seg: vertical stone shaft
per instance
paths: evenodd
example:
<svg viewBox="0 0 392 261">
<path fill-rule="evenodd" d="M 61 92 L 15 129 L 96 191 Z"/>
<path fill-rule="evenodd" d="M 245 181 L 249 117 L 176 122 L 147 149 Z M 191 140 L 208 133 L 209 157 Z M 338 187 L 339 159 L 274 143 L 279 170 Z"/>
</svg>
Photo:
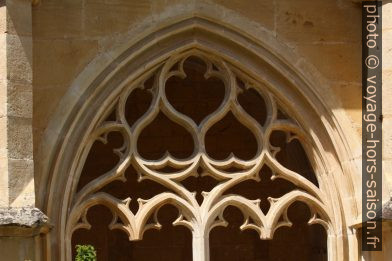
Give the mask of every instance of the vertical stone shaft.
<svg viewBox="0 0 392 261">
<path fill-rule="evenodd" d="M 31 2 L 27 0 L 8 0 L 0 2 L 0 62 L 0 82 L 1 86 L 0 95 L 0 188 L 0 207 L 33 207 L 35 203 L 34 180 L 33 169 L 32 108 L 32 33 Z"/>
<path fill-rule="evenodd" d="M 40 234 L 48 232 L 47 218 L 41 211 L 35 208 L 34 174 L 33 155 L 32 120 L 32 23 L 31 0 L 0 0 L 0 246 L 1 260 L 42 260 L 40 248 Z"/>
<path fill-rule="evenodd" d="M 193 232 L 193 237 L 192 242 L 193 248 L 192 246 L 193 254 L 193 261 L 208 261 L 210 260 L 209 251 L 209 237 L 208 233 L 206 234 L 200 234 L 196 232 Z"/>
</svg>

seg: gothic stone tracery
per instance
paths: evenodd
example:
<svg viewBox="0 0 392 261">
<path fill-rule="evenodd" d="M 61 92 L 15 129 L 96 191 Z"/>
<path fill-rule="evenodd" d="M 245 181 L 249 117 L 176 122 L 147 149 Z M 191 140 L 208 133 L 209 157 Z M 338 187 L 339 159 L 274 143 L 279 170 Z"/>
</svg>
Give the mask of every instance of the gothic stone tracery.
<svg viewBox="0 0 392 261">
<path fill-rule="evenodd" d="M 70 239 L 75 230 L 91 227 L 87 218 L 88 209 L 96 205 L 103 205 L 111 210 L 113 218 L 109 228 L 123 230 L 131 240 L 141 240 L 145 231 L 152 228 L 161 229 L 157 213 L 162 206 L 169 204 L 175 206 L 180 214 L 173 224 L 186 226 L 193 234 L 193 260 L 209 260 L 209 233 L 214 227 L 228 225 L 222 214 L 228 206 L 234 206 L 242 212 L 245 220 L 240 230 L 251 229 L 256 230 L 261 239 L 271 239 L 277 229 L 282 226 L 292 226 L 286 211 L 294 201 L 302 201 L 309 206 L 311 213 L 309 224 L 322 224 L 326 230 L 331 229 L 330 213 L 317 182 L 311 175 L 300 173 L 281 163 L 278 156 L 281 149 L 281 142 L 275 142 L 273 136 L 277 136 L 283 143 L 298 142 L 308 145 L 312 143 L 296 121 L 286 115 L 276 99 L 262 86 L 234 67 L 222 60 L 197 51 L 189 51 L 172 57 L 155 68 L 138 81 L 127 87 L 91 134 L 80 162 L 79 171 L 82 172 L 84 162 L 96 143 L 107 144 L 114 133 L 121 136 L 121 143 L 112 150 L 120 158 L 113 168 L 101 175 L 74 186 L 75 193 L 67 223 L 66 237 Z M 268 211 L 263 211 L 260 205 L 260 199 L 249 199 L 241 195 L 225 192 L 248 180 L 260 181 L 259 174 L 263 167 L 268 167 L 272 173 L 271 179 L 284 179 L 295 185 L 295 189 L 278 198 L 268 197 L 269 205 Z M 181 128 L 182 132 L 176 136 L 188 150 L 181 151 L 167 150 L 163 155 L 159 150 L 154 154 L 144 153 L 142 139 L 145 131 L 160 132 L 159 128 L 151 127 L 158 118 L 164 118 Z M 118 198 L 104 191 L 105 186 L 115 181 L 126 181 L 125 171 L 130 168 L 134 168 L 139 176 L 138 182 L 149 180 L 164 186 L 167 190 L 149 198 Z M 236 133 L 240 135 L 247 132 L 249 141 L 254 143 L 254 151 L 243 151 L 234 146 L 232 151 L 224 151 L 225 144 L 210 144 L 220 137 L 211 135 L 212 130 L 228 117 L 237 123 L 234 128 L 242 129 Z M 201 191 L 201 201 L 196 192 L 189 190 L 182 182 L 192 176 L 209 176 L 218 182 L 210 191 Z M 130 116 L 127 105 L 132 95 L 141 91 L 149 94 L 152 99 L 146 101 L 143 108 Z M 264 114 L 243 105 L 240 96 L 245 93 L 249 93 L 260 107 L 264 107 Z M 181 102 L 173 103 L 173 95 L 194 82 L 197 90 L 190 89 L 189 97 Z M 187 100 L 199 97 L 208 100 L 208 96 L 222 94 L 218 103 L 213 101 L 200 104 L 200 108 L 190 106 Z M 203 82 L 212 81 L 211 86 L 216 86 L 215 90 L 203 90 Z M 130 203 L 138 201 L 138 207 L 132 210 Z M 199 72 L 204 72 L 198 77 L 194 76 Z"/>
</svg>

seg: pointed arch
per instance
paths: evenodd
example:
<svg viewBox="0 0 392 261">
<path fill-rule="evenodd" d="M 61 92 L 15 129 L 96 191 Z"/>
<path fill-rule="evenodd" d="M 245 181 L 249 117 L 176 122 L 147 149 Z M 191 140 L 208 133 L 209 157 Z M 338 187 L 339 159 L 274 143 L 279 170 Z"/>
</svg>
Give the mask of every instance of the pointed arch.
<svg viewBox="0 0 392 261">
<path fill-rule="evenodd" d="M 349 256 L 348 247 L 355 247 L 355 243 L 348 241 L 348 221 L 354 219 L 357 214 L 353 181 L 353 173 L 349 172 L 352 167 L 341 164 L 350 164 L 350 149 L 344 135 L 340 135 L 340 128 L 330 110 L 324 104 L 311 80 L 305 77 L 296 69 L 294 64 L 290 64 L 268 46 L 241 32 L 201 17 L 192 17 L 152 30 L 113 57 L 106 57 L 107 62 L 97 76 L 94 72 L 96 67 L 86 69 L 81 76 L 89 79 L 89 84 L 80 86 L 76 83 L 64 99 L 51 124 L 51 129 L 47 133 L 48 138 L 43 150 L 48 148 L 49 156 L 46 164 L 43 169 L 43 176 L 38 197 L 39 203 L 54 223 L 53 231 L 48 235 L 48 254 L 55 260 L 65 260 L 64 240 L 66 232 L 66 226 L 72 201 L 74 184 L 78 181 L 77 170 L 83 160 L 82 145 L 88 143 L 89 135 L 106 115 L 107 108 L 113 105 L 126 84 L 139 79 L 147 72 L 153 70 L 174 55 L 189 51 L 196 50 L 225 61 L 237 69 L 239 73 L 244 73 L 256 82 L 262 82 L 286 110 L 299 124 L 311 141 L 312 146 L 306 148 L 320 184 L 320 197 L 327 199 L 333 229 L 329 230 L 328 246 L 331 260 L 346 260 Z M 343 180 L 343 184 L 337 184 L 336 180 Z M 101 199 L 107 203 L 111 199 Z M 60 115 L 66 111 L 65 117 Z"/>
</svg>

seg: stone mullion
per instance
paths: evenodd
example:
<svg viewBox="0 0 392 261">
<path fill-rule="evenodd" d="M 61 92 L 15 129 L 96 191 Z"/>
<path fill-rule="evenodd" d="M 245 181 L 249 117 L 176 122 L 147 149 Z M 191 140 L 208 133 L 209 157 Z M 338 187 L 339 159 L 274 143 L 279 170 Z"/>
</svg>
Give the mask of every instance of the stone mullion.
<svg viewBox="0 0 392 261">
<path fill-rule="evenodd" d="M 207 234 L 199 234 L 198 231 L 193 231 L 192 236 L 192 247 L 193 261 L 208 261 L 210 260 L 209 241 L 209 235 Z"/>
</svg>

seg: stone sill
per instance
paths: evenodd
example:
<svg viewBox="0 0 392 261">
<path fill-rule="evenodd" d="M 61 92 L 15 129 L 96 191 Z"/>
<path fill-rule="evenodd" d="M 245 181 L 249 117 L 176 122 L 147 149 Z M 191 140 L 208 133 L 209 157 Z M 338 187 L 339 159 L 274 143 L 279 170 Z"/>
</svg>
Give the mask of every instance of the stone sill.
<svg viewBox="0 0 392 261">
<path fill-rule="evenodd" d="M 48 217 L 44 214 L 38 209 L 33 207 L 23 207 L 21 208 L 0 208 L 0 237 L 13 237 L 18 236 L 25 237 L 29 237 L 48 233 L 51 227 Z"/>
</svg>

